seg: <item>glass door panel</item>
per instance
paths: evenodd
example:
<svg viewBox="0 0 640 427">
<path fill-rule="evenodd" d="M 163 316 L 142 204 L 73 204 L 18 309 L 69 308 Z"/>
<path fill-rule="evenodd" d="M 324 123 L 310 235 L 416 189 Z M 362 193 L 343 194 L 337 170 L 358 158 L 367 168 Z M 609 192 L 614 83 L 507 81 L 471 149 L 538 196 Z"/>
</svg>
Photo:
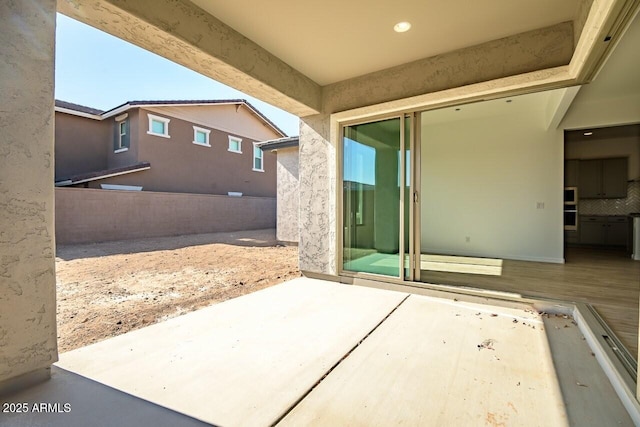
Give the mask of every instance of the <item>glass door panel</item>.
<svg viewBox="0 0 640 427">
<path fill-rule="evenodd" d="M 343 143 L 343 270 L 370 273 L 398 277 L 403 277 L 403 254 L 408 253 L 404 241 L 408 242 L 400 222 L 404 216 L 401 211 L 405 210 L 401 203 L 405 198 L 403 192 L 405 172 L 402 139 L 401 118 L 395 118 L 381 121 L 344 127 Z"/>
</svg>

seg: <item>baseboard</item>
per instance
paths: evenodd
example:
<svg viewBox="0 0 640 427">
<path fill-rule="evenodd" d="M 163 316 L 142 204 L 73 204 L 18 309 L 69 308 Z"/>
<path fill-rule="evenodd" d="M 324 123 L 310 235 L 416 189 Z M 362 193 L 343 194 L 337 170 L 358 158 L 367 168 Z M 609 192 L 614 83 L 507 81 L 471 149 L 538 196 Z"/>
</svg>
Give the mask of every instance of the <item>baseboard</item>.
<svg viewBox="0 0 640 427">
<path fill-rule="evenodd" d="M 321 273 L 303 270 L 301 270 L 301 272 L 303 276 L 308 278 L 328 281 L 341 283 L 345 283 L 344 280 L 345 278 L 343 277 Z"/>
</svg>

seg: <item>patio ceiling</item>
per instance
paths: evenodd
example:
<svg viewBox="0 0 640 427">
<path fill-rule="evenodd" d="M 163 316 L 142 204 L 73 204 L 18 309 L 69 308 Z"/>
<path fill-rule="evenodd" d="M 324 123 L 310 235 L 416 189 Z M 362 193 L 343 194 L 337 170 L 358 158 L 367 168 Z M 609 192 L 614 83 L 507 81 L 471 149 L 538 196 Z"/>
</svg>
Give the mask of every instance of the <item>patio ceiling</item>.
<svg viewBox="0 0 640 427">
<path fill-rule="evenodd" d="M 365 0 L 344 1 L 336 0 L 309 1 L 281 0 L 258 2 L 247 0 L 228 1 L 222 0 L 191 0 L 194 4 L 221 20 L 316 82 L 323 86 L 384 69 L 529 31 L 577 19 L 580 11 L 581 0 L 521 0 L 516 2 L 509 0 L 490 0 L 479 2 L 440 0 L 415 0 L 370 2 Z M 393 31 L 394 24 L 406 20 L 413 26 L 405 33 L 397 33 Z"/>
<path fill-rule="evenodd" d="M 611 46 L 616 43 L 639 4 L 630 0 L 611 0 L 600 2 L 585 0 L 524 0 L 520 1 L 494 0 L 479 2 L 409 0 L 399 3 L 387 0 L 371 5 L 363 0 L 350 2 L 277 0 L 272 2 L 202 0 L 162 2 L 151 8 L 142 0 L 62 0 L 57 3 L 60 12 L 119 37 L 302 117 L 322 113 L 334 113 L 369 107 L 385 112 L 437 104 L 493 98 L 500 95 L 530 92 L 548 88 L 559 88 L 590 81 Z M 393 25 L 403 19 L 413 25 L 408 32 L 400 34 L 393 32 Z M 453 97 L 447 91 L 456 90 Z"/>
</svg>

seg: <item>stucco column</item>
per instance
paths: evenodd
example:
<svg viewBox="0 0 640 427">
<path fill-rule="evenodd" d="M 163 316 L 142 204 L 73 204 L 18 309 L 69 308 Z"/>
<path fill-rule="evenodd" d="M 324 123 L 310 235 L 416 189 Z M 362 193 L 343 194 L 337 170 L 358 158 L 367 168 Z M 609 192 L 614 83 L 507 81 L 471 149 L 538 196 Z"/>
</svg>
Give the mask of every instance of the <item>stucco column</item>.
<svg viewBox="0 0 640 427">
<path fill-rule="evenodd" d="M 297 146 L 295 147 L 277 149 L 277 224 L 276 228 L 277 232 L 276 240 L 284 242 L 299 242 L 299 217 L 300 213 L 299 208 L 299 150 Z"/>
<path fill-rule="evenodd" d="M 54 60 L 56 0 L 0 1 L 0 112 L 0 391 L 19 382 L 24 384 L 36 376 L 42 378 L 47 376 L 50 365 L 57 360 L 54 243 L 53 137 L 54 133 Z"/>
<path fill-rule="evenodd" d="M 300 236 L 299 247 L 300 267 L 302 271 L 334 275 L 337 274 L 335 261 L 337 245 L 336 238 L 336 150 L 330 140 L 330 115 L 315 115 L 302 118 L 300 124 L 300 138 L 299 142 L 300 164 L 299 174 L 300 190 Z"/>
</svg>

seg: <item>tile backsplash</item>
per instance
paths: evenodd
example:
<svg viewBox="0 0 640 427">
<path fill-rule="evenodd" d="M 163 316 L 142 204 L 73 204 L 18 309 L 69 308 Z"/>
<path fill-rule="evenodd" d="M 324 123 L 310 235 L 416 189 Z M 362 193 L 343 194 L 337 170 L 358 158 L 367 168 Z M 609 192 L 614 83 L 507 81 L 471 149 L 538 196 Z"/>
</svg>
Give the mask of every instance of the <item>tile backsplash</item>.
<svg viewBox="0 0 640 427">
<path fill-rule="evenodd" d="M 628 183 L 626 199 L 592 199 L 580 200 L 578 207 L 580 215 L 625 215 L 634 212 L 640 212 L 640 181 L 633 181 Z"/>
</svg>

